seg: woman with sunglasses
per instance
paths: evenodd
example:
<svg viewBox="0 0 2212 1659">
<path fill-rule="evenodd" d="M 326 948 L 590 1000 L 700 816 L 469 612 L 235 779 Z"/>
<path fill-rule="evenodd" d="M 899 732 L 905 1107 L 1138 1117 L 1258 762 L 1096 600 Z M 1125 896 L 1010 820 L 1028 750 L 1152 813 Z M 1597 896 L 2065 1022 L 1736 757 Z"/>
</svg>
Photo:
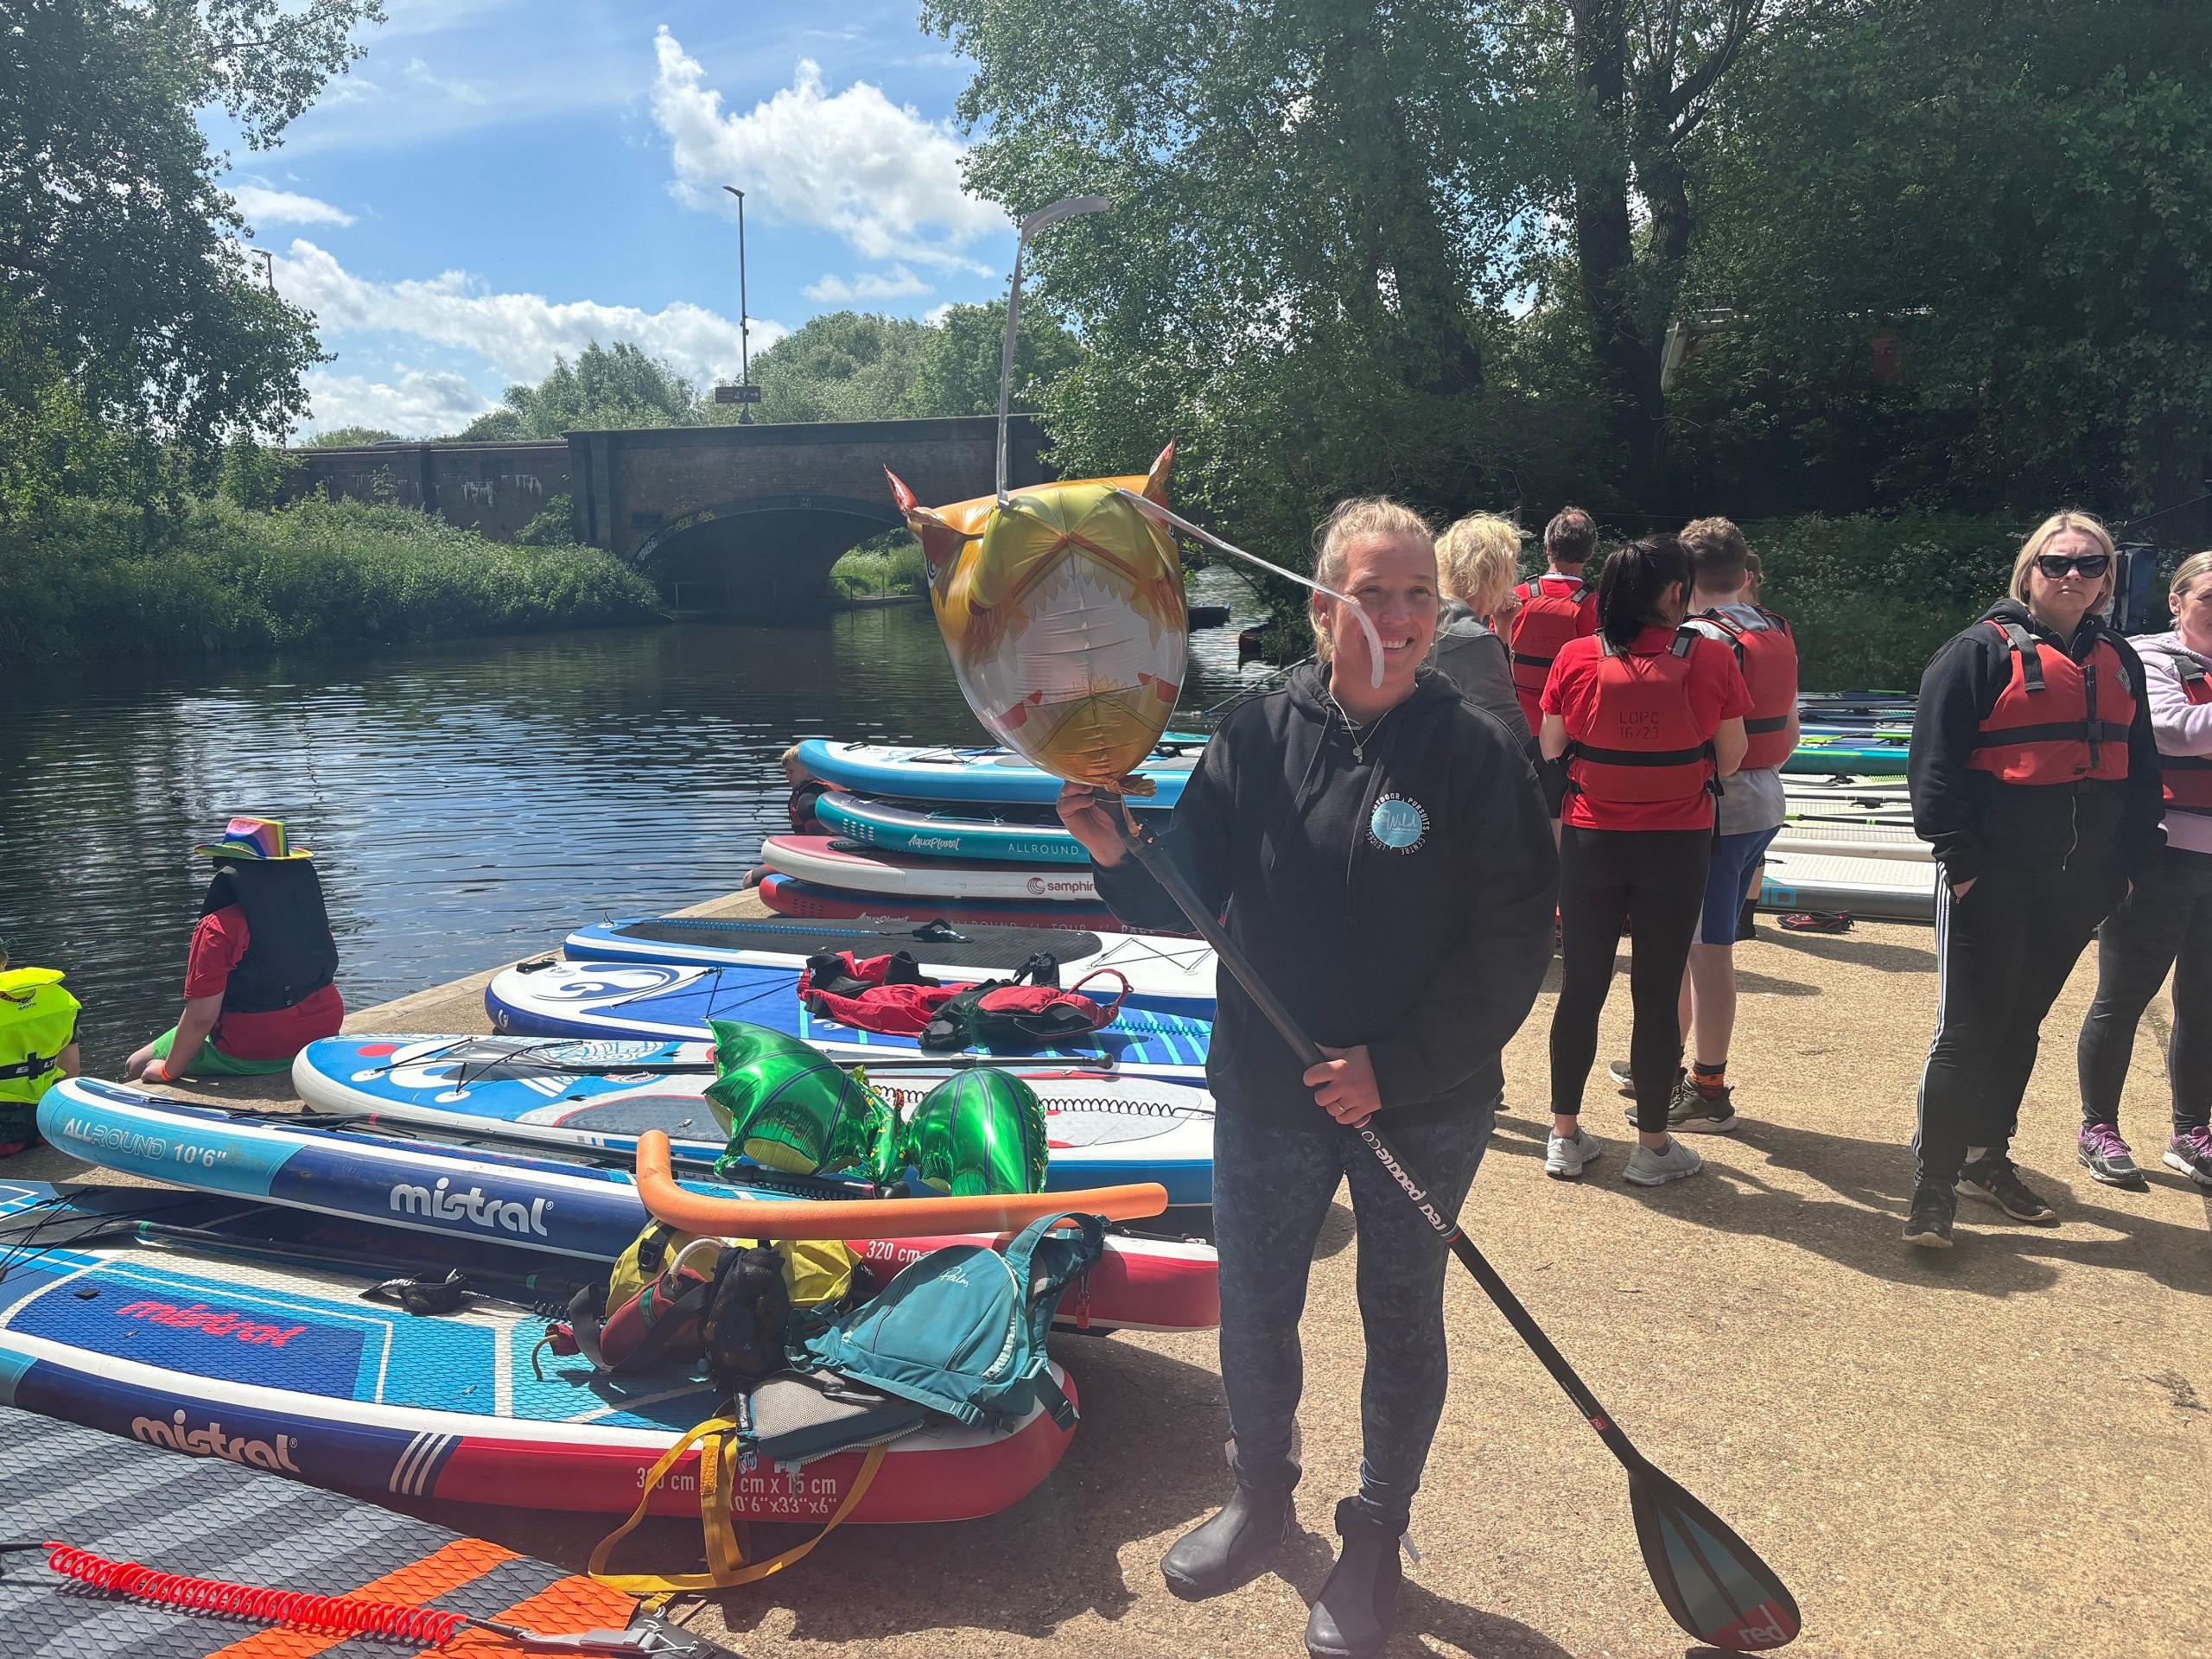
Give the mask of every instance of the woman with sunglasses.
<svg viewBox="0 0 2212 1659">
<path fill-rule="evenodd" d="M 2099 931 L 2097 992 L 2078 1038 L 2077 1058 L 2084 1121 L 2079 1137 L 2079 1160 L 2103 1184 L 2139 1190 L 2148 1185 L 2118 1128 L 2119 1106 L 2141 1014 L 2172 972 L 2172 1017 L 2168 1056 L 2172 1129 L 2162 1161 L 2202 1187 L 2212 1188 L 2212 550 L 2183 559 L 2169 589 L 2175 630 L 2133 640 L 2144 664 L 2147 702 L 2159 748 L 2167 845 Z"/>
<path fill-rule="evenodd" d="M 1904 1236 L 1916 1246 L 1949 1248 L 1958 1194 L 1986 1201 L 2016 1220 L 2052 1225 L 2056 1214 L 2021 1180 L 2007 1153 L 2037 1053 L 2040 1025 L 2091 937 L 2162 849 L 2159 771 L 2141 663 L 2134 648 L 2101 618 L 2114 590 L 2113 542 L 2094 517 L 2064 511 L 2039 524 L 2016 556 L 2010 595 L 1937 652 L 1923 677 L 1910 757 L 1910 790 L 1916 832 L 1931 843 L 1939 866 L 1936 925 L 1940 970 L 1936 1027 L 1919 1090 L 1916 1184 Z"/>
</svg>

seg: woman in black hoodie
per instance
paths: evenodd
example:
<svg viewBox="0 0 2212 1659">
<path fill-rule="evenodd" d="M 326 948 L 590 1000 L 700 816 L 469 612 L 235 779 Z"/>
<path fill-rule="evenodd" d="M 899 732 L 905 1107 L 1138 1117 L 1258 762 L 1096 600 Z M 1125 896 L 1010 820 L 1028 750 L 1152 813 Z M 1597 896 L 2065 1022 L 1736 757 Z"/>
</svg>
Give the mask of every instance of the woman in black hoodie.
<svg viewBox="0 0 2212 1659">
<path fill-rule="evenodd" d="M 1547 813 L 1516 737 L 1422 664 L 1436 628 L 1437 569 L 1429 531 L 1417 515 L 1387 500 L 1340 505 L 1319 531 L 1316 580 L 1356 599 L 1376 627 L 1383 652 L 1380 686 L 1355 612 L 1323 596 L 1313 607 L 1319 665 L 1297 671 L 1282 690 L 1243 703 L 1208 744 L 1164 836 L 1170 855 L 1294 1015 L 1332 1058 L 1309 1071 L 1224 972 L 1207 1071 L 1217 1103 L 1213 1205 L 1222 1281 L 1221 1355 L 1237 1486 L 1225 1509 L 1175 1544 L 1162 1563 L 1171 1591 L 1189 1599 L 1217 1594 L 1260 1571 L 1285 1532 L 1299 1470 L 1291 1448 L 1302 1376 L 1298 1327 L 1312 1252 L 1336 1190 L 1348 1180 L 1358 1231 L 1358 1300 L 1367 1344 L 1360 1490 L 1336 1507 L 1344 1551 L 1307 1621 L 1308 1650 L 1325 1656 L 1377 1652 L 1390 1634 L 1399 1581 L 1397 1549 L 1445 1398 L 1444 1246 L 1351 1129 L 1377 1111 L 1443 1214 L 1459 1210 L 1487 1143 L 1503 1080 L 1498 1055 L 1531 1008 L 1550 953 L 1556 869 Z M 1100 894 L 1135 928 L 1181 926 L 1176 906 L 1125 852 L 1112 819 L 1088 790 L 1071 785 L 1061 798 L 1061 817 L 1092 855 Z"/>
<path fill-rule="evenodd" d="M 2098 926 L 2163 845 L 2163 809 L 2155 739 L 2135 648 L 2101 619 L 2114 587 L 2113 542 L 2094 518 L 2065 511 L 2044 520 L 2016 557 L 2011 595 L 1938 651 L 1923 676 L 1908 766 L 1915 826 L 1938 861 L 1936 931 L 1940 964 L 1938 1021 L 1919 1090 L 1916 1182 L 1904 1236 L 1920 1247 L 1950 1248 L 1958 1193 L 1976 1197 L 2018 1220 L 2052 1225 L 2056 1214 L 2021 1180 L 2007 1153 L 2037 1051 L 2040 1024 Z"/>
</svg>

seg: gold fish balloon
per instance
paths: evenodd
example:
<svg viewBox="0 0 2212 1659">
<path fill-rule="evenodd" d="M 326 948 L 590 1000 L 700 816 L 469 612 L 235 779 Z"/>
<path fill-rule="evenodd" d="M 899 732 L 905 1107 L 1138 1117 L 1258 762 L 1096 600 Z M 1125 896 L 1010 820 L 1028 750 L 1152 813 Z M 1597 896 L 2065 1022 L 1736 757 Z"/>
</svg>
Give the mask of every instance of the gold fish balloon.
<svg viewBox="0 0 2212 1659">
<path fill-rule="evenodd" d="M 1146 475 L 1059 481 L 935 509 L 923 506 L 894 474 L 892 492 L 924 550 L 933 611 L 964 697 L 995 738 L 1052 774 L 1099 787 L 1149 793 L 1149 781 L 1130 777 L 1160 737 L 1173 710 L 1186 666 L 1187 621 L 1179 555 L 1172 536 L 1131 498 L 1163 506 L 1174 447 L 1169 444 Z"/>
</svg>

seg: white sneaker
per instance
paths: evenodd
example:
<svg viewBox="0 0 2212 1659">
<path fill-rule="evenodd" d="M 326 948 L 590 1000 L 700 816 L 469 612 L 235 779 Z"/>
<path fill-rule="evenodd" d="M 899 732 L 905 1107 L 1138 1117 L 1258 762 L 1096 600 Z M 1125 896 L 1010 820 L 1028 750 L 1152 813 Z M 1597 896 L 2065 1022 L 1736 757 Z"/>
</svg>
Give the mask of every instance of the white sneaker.
<svg viewBox="0 0 2212 1659">
<path fill-rule="evenodd" d="M 1586 1167 L 1599 1157 L 1603 1149 L 1601 1144 L 1579 1128 L 1571 1139 L 1554 1135 L 1548 1137 L 1544 1172 L 1553 1179 L 1565 1180 L 1579 1179 Z"/>
<path fill-rule="evenodd" d="M 1627 1181 L 1644 1186 L 1655 1186 L 1696 1174 L 1703 1168 L 1704 1160 L 1699 1153 L 1670 1135 L 1666 1147 L 1654 1151 L 1639 1141 L 1632 1150 L 1623 1176 Z"/>
</svg>

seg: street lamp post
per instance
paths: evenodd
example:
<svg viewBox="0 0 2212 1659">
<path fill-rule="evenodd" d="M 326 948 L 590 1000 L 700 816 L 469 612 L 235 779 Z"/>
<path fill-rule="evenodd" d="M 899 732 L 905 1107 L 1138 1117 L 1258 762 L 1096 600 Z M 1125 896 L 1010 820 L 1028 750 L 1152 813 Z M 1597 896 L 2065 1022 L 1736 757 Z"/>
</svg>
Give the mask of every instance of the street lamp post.
<svg viewBox="0 0 2212 1659">
<path fill-rule="evenodd" d="M 724 185 L 723 188 L 737 199 L 740 235 L 741 315 L 741 359 L 738 422 L 741 424 L 752 423 L 749 398 L 747 390 L 749 386 L 749 333 L 746 283 L 746 259 L 744 219 L 744 193 L 734 186 Z"/>
<path fill-rule="evenodd" d="M 272 295 L 276 293 L 273 279 L 273 254 L 270 250 L 256 248 L 249 251 L 251 255 L 263 262 L 265 283 L 269 292 Z"/>
</svg>

